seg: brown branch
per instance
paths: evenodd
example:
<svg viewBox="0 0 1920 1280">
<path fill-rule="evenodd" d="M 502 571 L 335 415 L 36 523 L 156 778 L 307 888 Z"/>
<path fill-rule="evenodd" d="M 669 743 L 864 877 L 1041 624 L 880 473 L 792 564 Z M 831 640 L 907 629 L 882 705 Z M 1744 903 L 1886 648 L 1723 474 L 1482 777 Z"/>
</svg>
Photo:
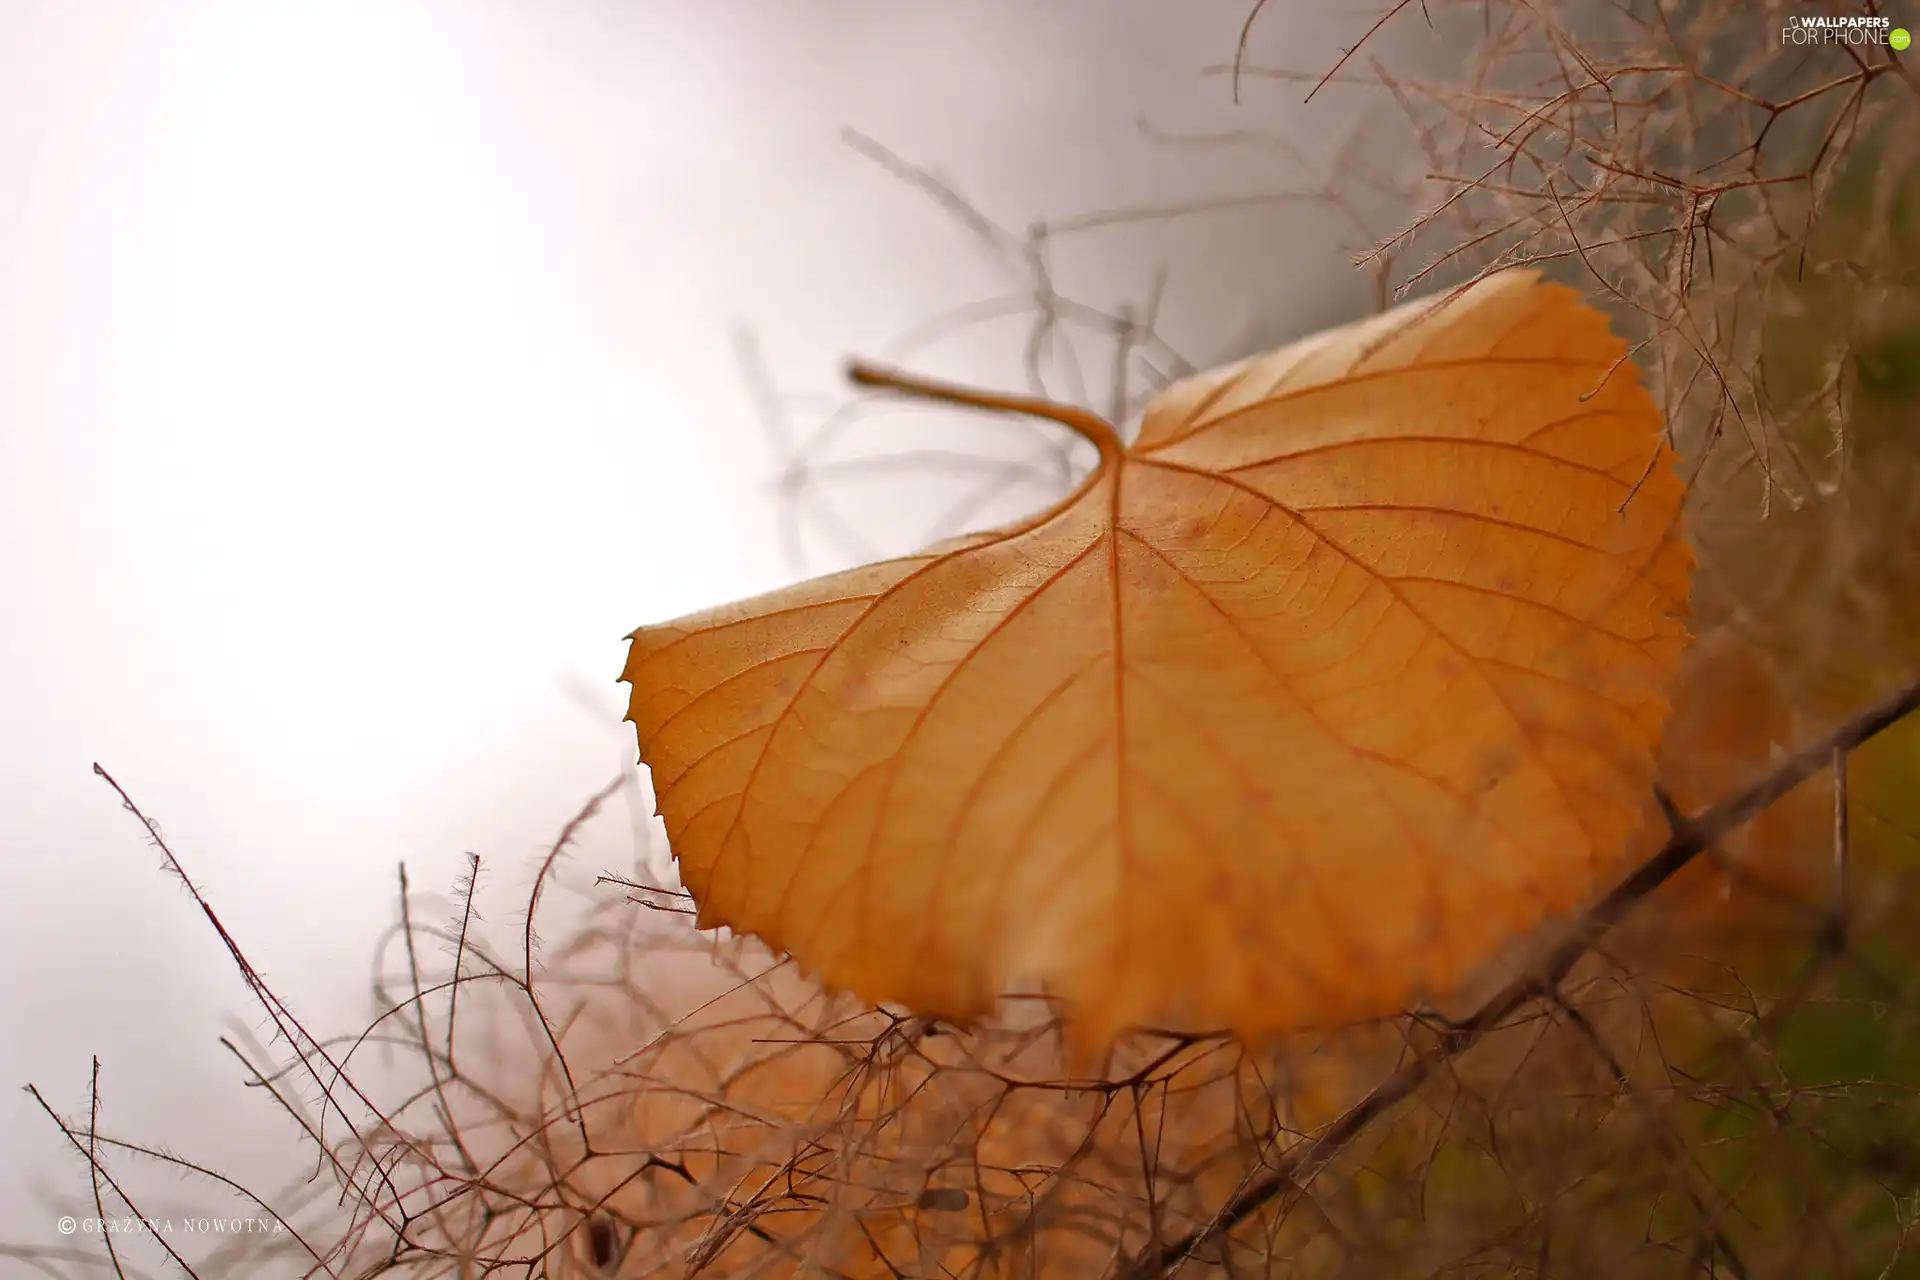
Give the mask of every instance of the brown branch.
<svg viewBox="0 0 1920 1280">
<path fill-rule="evenodd" d="M 1275 1168 L 1234 1195 L 1205 1226 L 1168 1245 L 1143 1251 L 1122 1274 L 1128 1280 L 1172 1275 L 1190 1257 L 1275 1200 L 1289 1207 L 1308 1184 L 1375 1122 L 1537 996 L 1557 986 L 1599 938 L 1637 904 L 1708 848 L 1832 762 L 1836 753 L 1853 749 L 1920 708 L 1920 681 L 1915 681 L 1779 764 L 1769 775 L 1691 819 L 1677 823 L 1667 843 L 1590 909 L 1535 970 L 1511 982 L 1465 1021 L 1446 1028 L 1433 1046 L 1412 1059 L 1316 1137 L 1295 1147 Z"/>
<path fill-rule="evenodd" d="M 535 989 L 535 919 L 544 888 L 558 861 L 582 826 L 596 814 L 600 807 L 626 784 L 624 772 L 596 792 L 563 828 L 541 863 L 530 894 L 523 934 L 523 972 L 524 992 L 566 1085 L 566 1096 L 570 1101 L 580 1097 L 573 1073 Z M 575 1107 L 573 1118 L 584 1147 L 591 1152 L 592 1142 L 585 1125 L 584 1113 Z"/>
<path fill-rule="evenodd" d="M 1316 83 L 1303 102 L 1311 102 L 1313 98 L 1376 34 L 1410 5 L 1414 0 L 1399 0 L 1394 6 L 1374 23 L 1354 46 L 1344 52 L 1331 68 Z M 1237 99 L 1238 60 L 1236 56 L 1236 101 Z M 1248 29 L 1252 28 L 1252 16 L 1248 20 Z M 1245 32 L 1243 32 L 1242 45 L 1244 50 Z M 1259 11 L 1256 5 L 1255 15 Z"/>
<path fill-rule="evenodd" d="M 276 1032 L 292 1046 L 311 1079 L 320 1089 L 322 1102 L 320 1126 L 315 1135 L 323 1153 L 329 1149 L 323 1135 L 327 1111 L 333 1111 L 354 1130 L 354 1123 L 334 1089 L 340 1086 L 384 1126 L 391 1128 L 391 1119 L 357 1084 L 288 1006 L 275 995 L 199 888 L 193 883 L 156 823 L 140 809 L 112 775 L 96 762 L 92 769 L 118 796 L 124 808 L 141 824 L 156 849 L 162 854 L 164 868 L 183 885 L 240 971 L 244 983 L 273 1024 Z M 402 1194 L 382 1170 L 377 1177 L 397 1205 Z M 331 1075 L 325 1078 L 314 1063 L 324 1064 Z M 401 1224 L 387 1223 L 397 1231 Z"/>
</svg>

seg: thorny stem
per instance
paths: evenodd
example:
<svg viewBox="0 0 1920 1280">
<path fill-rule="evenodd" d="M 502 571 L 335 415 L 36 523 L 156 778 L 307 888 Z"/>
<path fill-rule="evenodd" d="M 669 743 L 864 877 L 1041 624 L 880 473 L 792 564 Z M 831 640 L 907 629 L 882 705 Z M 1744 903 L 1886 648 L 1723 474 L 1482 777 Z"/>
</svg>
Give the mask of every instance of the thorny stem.
<svg viewBox="0 0 1920 1280">
<path fill-rule="evenodd" d="M 90 1079 L 88 1124 L 86 1154 L 96 1214 L 103 1222 L 106 1216 L 101 1187 L 104 1172 L 98 1155 L 99 1083 L 100 1062 L 98 1056 L 94 1054 Z M 106 1247 L 109 1259 L 117 1275 L 124 1275 L 110 1232 L 102 1231 L 102 1239 Z"/>
<path fill-rule="evenodd" d="M 1376 1121 L 1537 996 L 1553 991 L 1596 941 L 1632 908 L 1708 848 L 1835 760 L 1837 754 L 1853 749 L 1920 708 L 1919 679 L 1839 727 L 1825 738 L 1783 761 L 1767 776 L 1695 817 L 1675 823 L 1668 842 L 1583 915 L 1565 939 L 1533 971 L 1514 980 L 1466 1020 L 1447 1028 L 1432 1047 L 1420 1053 L 1314 1138 L 1295 1147 L 1273 1170 L 1236 1193 L 1204 1226 L 1163 1247 L 1148 1247 L 1121 1273 L 1125 1280 L 1172 1276 L 1189 1257 L 1217 1242 L 1237 1225 L 1278 1198 L 1284 1208 L 1303 1194 L 1307 1185 Z"/>
<path fill-rule="evenodd" d="M 55 1111 L 36 1087 L 28 1084 L 26 1091 L 59 1128 L 62 1134 L 88 1162 L 96 1212 L 103 1220 L 106 1214 L 102 1184 L 111 1189 L 133 1217 L 145 1219 L 137 1204 L 102 1165 L 98 1151 L 98 1056 L 94 1058 L 90 1087 L 89 1125 L 83 1142 L 80 1135 Z M 189 1280 L 199 1280 L 198 1274 L 162 1235 L 155 1234 L 156 1241 Z M 121 1280 L 126 1280 L 127 1274 L 107 1233 L 103 1231 L 101 1237 L 115 1275 Z"/>
<path fill-rule="evenodd" d="M 535 920 L 541 895 L 556 864 L 582 826 L 615 794 L 627 783 L 624 772 L 596 792 L 565 826 L 541 863 L 529 901 L 523 932 L 524 991 L 565 1083 L 571 1116 L 585 1150 L 592 1153 L 593 1143 L 587 1128 L 584 1111 L 574 1104 L 580 1096 L 573 1074 L 550 1021 L 535 990 Z"/>
<path fill-rule="evenodd" d="M 1051 420 L 1069 428 L 1099 450 L 1102 468 L 1117 463 L 1126 449 L 1113 425 L 1095 413 L 1079 407 L 1034 397 L 987 392 L 918 376 L 856 359 L 848 362 L 847 375 L 857 385 L 893 391 L 905 395 L 991 411 L 1025 414 Z"/>
<path fill-rule="evenodd" d="M 241 972 L 242 979 L 276 1029 L 295 1050 L 313 1082 L 318 1085 L 323 1103 L 314 1136 L 323 1154 L 330 1151 L 323 1132 L 329 1110 L 352 1123 L 334 1088 L 341 1087 L 390 1130 L 393 1122 L 359 1086 L 322 1042 L 313 1037 L 285 1003 L 275 996 L 204 895 L 190 879 L 155 822 L 144 813 L 109 772 L 96 762 L 92 770 L 116 793 L 125 809 L 139 821 L 156 849 L 163 855 L 165 869 L 181 882 Z M 396 1205 L 401 1203 L 403 1194 L 378 1161 L 373 1175 Z M 406 1224 L 388 1219 L 386 1224 L 401 1235 Z M 329 1074 L 324 1077 L 316 1063 L 324 1064 Z"/>
</svg>

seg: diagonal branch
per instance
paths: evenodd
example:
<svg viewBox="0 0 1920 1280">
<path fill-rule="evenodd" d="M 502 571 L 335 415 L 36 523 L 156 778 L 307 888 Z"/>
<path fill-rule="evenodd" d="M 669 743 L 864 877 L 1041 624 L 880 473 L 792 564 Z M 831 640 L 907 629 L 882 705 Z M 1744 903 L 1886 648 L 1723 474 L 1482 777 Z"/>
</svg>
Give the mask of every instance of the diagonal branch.
<svg viewBox="0 0 1920 1280">
<path fill-rule="evenodd" d="M 1785 760 L 1762 779 L 1690 819 L 1677 822 L 1667 843 L 1590 909 L 1533 971 L 1510 983 L 1463 1022 L 1447 1027 L 1433 1046 L 1413 1058 L 1316 1137 L 1295 1147 L 1272 1170 L 1242 1188 L 1202 1227 L 1164 1246 L 1146 1248 L 1121 1274 L 1125 1280 L 1170 1276 L 1193 1254 L 1215 1243 L 1241 1222 L 1277 1199 L 1284 1208 L 1303 1194 L 1306 1186 L 1376 1121 L 1421 1087 L 1436 1071 L 1460 1056 L 1538 995 L 1554 988 L 1613 924 L 1707 848 L 1754 817 L 1835 759 L 1836 754 L 1856 747 L 1920 708 L 1920 680 L 1916 680 Z"/>
</svg>

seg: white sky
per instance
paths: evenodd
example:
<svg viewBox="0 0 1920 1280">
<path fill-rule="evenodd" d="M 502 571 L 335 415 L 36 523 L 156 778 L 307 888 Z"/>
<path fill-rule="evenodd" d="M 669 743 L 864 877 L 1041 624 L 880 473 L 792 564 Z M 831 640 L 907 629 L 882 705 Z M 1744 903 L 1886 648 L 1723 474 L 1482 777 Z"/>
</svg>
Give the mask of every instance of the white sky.
<svg viewBox="0 0 1920 1280">
<path fill-rule="evenodd" d="M 343 1031 L 366 1015 L 368 956 L 394 909 L 394 866 L 406 859 L 417 887 L 447 889 L 472 849 L 510 883 L 576 806 L 633 754 L 616 679 L 631 628 L 785 580 L 769 482 L 777 463 L 736 374 L 729 331 L 751 323 L 783 383 L 833 390 L 839 358 L 1004 285 L 948 218 L 839 140 L 846 124 L 948 174 L 1006 224 L 1124 204 L 1299 185 L 1305 179 L 1273 148 L 1170 150 L 1140 138 L 1138 113 L 1169 129 L 1274 128 L 1321 154 L 1356 119 L 1353 100 L 1261 89 L 1236 113 L 1223 80 L 1196 72 L 1232 56 L 1243 0 L 960 0 L 936 7 L 862 2 L 292 0 L 0 0 L 0 723 L 0 956 L 0 1078 L 83 1112 L 90 1056 L 102 1058 L 107 1126 L 274 1185 L 301 1154 L 215 1041 L 228 1014 L 261 1025 L 216 940 L 89 766 L 107 766 L 159 823 L 259 967 L 318 1026 Z M 1073 258 L 1077 284 L 1104 303 L 1142 294 L 1156 266 L 1169 270 L 1168 324 L 1202 362 L 1342 319 L 1366 304 L 1328 214 L 1292 207 L 1205 220 Z M 45 1196 L 81 1193 L 81 1167 L 22 1091 L 0 1101 L 0 1240 L 56 1243 Z M 1359 30 L 1273 3 L 1253 46 L 1269 60 L 1322 69 Z M 1013 385 L 1019 369 L 976 353 L 924 368 Z M 874 535 L 898 552 L 918 533 L 901 518 Z"/>
</svg>

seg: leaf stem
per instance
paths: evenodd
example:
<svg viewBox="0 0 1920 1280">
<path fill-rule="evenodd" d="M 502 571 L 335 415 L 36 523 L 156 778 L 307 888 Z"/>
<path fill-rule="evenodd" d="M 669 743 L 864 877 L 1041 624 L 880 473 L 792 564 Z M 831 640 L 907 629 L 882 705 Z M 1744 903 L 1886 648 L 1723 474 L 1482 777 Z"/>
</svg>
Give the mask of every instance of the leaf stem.
<svg viewBox="0 0 1920 1280">
<path fill-rule="evenodd" d="M 847 376 L 856 385 L 892 391 L 903 395 L 991 411 L 1025 414 L 1051 420 L 1068 428 L 1099 449 L 1101 469 L 1118 462 L 1126 449 L 1113 425 L 1099 415 L 1080 407 L 1033 397 L 982 391 L 923 377 L 854 358 L 847 363 Z"/>
</svg>

